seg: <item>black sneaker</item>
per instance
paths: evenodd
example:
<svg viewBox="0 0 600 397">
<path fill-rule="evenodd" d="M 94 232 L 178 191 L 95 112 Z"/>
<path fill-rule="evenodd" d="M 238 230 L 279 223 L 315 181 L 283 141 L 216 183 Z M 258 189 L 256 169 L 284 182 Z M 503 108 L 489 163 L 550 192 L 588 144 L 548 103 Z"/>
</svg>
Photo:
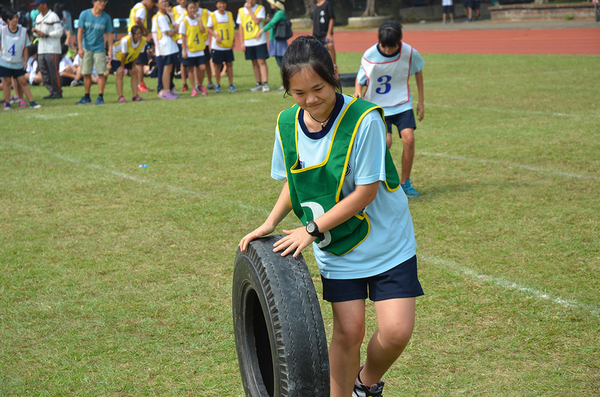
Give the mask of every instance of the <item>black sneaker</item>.
<svg viewBox="0 0 600 397">
<path fill-rule="evenodd" d="M 372 385 L 369 387 L 363 384 L 357 379 L 355 382 L 354 390 L 352 396 L 353 397 L 383 397 L 383 391 L 384 383 L 385 382 L 381 381 L 376 384 Z"/>
</svg>

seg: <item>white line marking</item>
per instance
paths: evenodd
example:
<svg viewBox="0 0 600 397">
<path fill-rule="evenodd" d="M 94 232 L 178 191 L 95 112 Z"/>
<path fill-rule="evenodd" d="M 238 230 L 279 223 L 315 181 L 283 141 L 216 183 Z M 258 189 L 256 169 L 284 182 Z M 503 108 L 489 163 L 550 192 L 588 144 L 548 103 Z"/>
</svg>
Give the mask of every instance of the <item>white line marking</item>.
<svg viewBox="0 0 600 397">
<path fill-rule="evenodd" d="M 439 107 L 451 109 L 457 109 L 478 111 L 489 112 L 514 114 L 523 115 L 533 115 L 546 116 L 563 117 L 586 118 L 592 117 L 593 118 L 600 118 L 600 114 L 579 114 L 569 113 L 547 112 L 540 111 L 518 110 L 513 109 L 491 108 L 482 107 L 474 106 L 459 106 L 443 104 L 439 104 L 427 102 L 426 105 L 429 106 Z"/>
<path fill-rule="evenodd" d="M 518 164 L 511 164 L 490 160 L 479 159 L 453 155 L 420 151 L 419 153 L 423 155 L 462 161 L 499 166 L 507 168 L 514 168 L 537 172 L 541 173 L 545 173 L 568 178 L 573 178 L 588 179 L 600 181 L 600 176 L 585 174 L 580 174 L 567 172 L 563 172 L 551 169 L 548 169 Z"/>
<path fill-rule="evenodd" d="M 28 118 L 34 118 L 48 120 L 55 119 L 59 119 L 69 117 L 76 117 L 80 115 L 77 113 L 57 114 L 37 114 L 33 113 L 35 114 L 29 114 L 25 116 Z"/>
<path fill-rule="evenodd" d="M 465 275 L 473 279 L 508 289 L 516 290 L 526 295 L 540 299 L 547 300 L 564 307 L 573 307 L 583 309 L 589 312 L 596 317 L 600 317 L 600 309 L 596 306 L 572 300 L 566 299 L 543 292 L 533 288 L 529 287 L 501 278 L 480 274 L 468 267 L 462 266 L 453 261 L 438 258 L 420 254 L 417 256 L 423 261 L 432 263 Z"/>
<path fill-rule="evenodd" d="M 600 317 L 600 310 L 595 306 L 583 303 L 573 300 L 568 300 L 542 292 L 533 288 L 527 287 L 501 278 L 479 274 L 475 271 L 467 267 L 461 266 L 452 261 L 424 255 L 418 255 L 423 260 L 466 275 L 476 280 L 508 289 L 516 290 L 530 296 L 540 299 L 549 300 L 563 307 L 574 307 L 586 310 L 596 317 Z M 36 148 L 21 144 L 5 141 L 4 143 L 23 150 L 51 156 L 67 162 L 103 172 L 141 184 L 145 184 L 170 191 L 174 193 L 181 194 L 190 195 L 194 197 L 205 199 L 210 199 L 210 196 L 202 193 L 193 191 L 175 186 L 152 181 L 134 176 L 105 167 L 86 163 L 82 161 L 50 151 L 44 151 Z M 218 199 L 220 200 L 239 207 L 245 209 L 262 213 L 268 215 L 270 211 L 231 200 Z"/>
</svg>

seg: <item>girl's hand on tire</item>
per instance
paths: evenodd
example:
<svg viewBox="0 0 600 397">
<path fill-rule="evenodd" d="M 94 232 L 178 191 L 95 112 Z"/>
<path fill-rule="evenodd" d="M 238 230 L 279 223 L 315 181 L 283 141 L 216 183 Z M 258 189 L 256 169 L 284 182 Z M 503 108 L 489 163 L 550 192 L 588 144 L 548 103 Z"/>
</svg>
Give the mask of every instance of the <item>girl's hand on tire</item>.
<svg viewBox="0 0 600 397">
<path fill-rule="evenodd" d="M 250 233 L 244 236 L 238 245 L 243 253 L 248 246 L 250 242 L 256 239 L 269 234 L 273 232 L 275 228 L 264 224 L 259 227 Z"/>
<path fill-rule="evenodd" d="M 295 259 L 301 252 L 305 248 L 315 241 L 316 237 L 312 236 L 307 232 L 305 227 L 301 227 L 293 230 L 282 230 L 287 235 L 275 243 L 273 251 L 276 252 L 283 251 L 280 256 L 285 256 L 294 251 L 293 256 Z"/>
</svg>

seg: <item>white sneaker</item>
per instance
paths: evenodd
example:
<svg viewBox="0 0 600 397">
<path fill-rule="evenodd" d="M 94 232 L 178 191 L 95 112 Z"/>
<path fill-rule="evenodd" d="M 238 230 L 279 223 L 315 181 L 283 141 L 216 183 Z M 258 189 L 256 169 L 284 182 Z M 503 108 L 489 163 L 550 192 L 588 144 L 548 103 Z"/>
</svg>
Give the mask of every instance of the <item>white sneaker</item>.
<svg viewBox="0 0 600 397">
<path fill-rule="evenodd" d="M 251 92 L 255 92 L 262 91 L 263 89 L 263 85 L 260 83 L 256 83 L 256 85 L 252 88 L 250 90 Z"/>
<path fill-rule="evenodd" d="M 262 92 L 269 92 L 270 90 L 270 88 L 268 84 L 266 83 L 264 83 L 262 87 Z"/>
</svg>

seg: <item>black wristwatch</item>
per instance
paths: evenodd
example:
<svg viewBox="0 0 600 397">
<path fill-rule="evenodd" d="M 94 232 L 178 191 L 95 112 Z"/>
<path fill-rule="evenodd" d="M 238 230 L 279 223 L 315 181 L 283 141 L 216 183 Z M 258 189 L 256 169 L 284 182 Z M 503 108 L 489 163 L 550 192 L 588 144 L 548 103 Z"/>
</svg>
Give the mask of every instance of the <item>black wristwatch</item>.
<svg viewBox="0 0 600 397">
<path fill-rule="evenodd" d="M 324 234 L 320 232 L 318 226 L 315 222 L 316 221 L 311 221 L 306 224 L 306 232 L 312 236 L 317 237 L 320 241 L 324 240 Z"/>
</svg>

